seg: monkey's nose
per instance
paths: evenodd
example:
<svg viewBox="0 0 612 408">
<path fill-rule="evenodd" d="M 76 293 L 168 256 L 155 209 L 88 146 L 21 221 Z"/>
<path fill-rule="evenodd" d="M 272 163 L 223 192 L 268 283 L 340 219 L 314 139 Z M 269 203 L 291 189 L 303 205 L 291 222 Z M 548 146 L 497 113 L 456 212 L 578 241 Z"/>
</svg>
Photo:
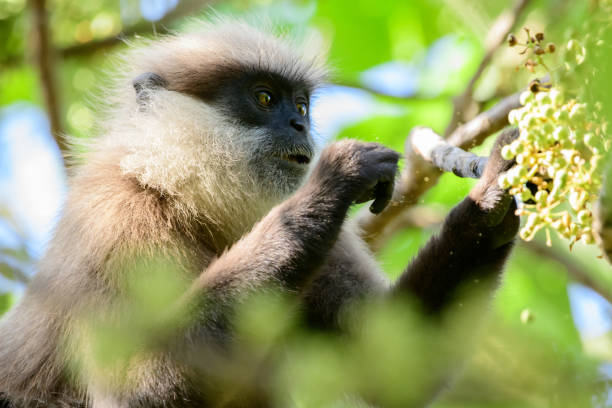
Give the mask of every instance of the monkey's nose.
<svg viewBox="0 0 612 408">
<path fill-rule="evenodd" d="M 302 121 L 295 118 L 292 118 L 290 121 L 290 125 L 295 129 L 300 132 L 302 132 L 305 130 L 305 126 L 303 122 Z"/>
</svg>

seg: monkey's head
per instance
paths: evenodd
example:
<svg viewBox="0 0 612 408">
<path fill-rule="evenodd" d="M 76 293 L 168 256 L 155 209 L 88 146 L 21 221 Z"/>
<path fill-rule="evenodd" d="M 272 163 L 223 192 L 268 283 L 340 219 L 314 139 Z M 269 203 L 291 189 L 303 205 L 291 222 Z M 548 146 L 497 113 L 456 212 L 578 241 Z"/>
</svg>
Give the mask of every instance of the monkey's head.
<svg viewBox="0 0 612 408">
<path fill-rule="evenodd" d="M 309 56 L 292 42 L 258 30 L 244 23 L 222 21 L 207 24 L 198 32 L 154 41 L 145 47 L 135 49 L 126 57 L 119 94 L 107 138 L 112 144 L 127 148 L 128 154 L 120 160 L 123 172 L 137 176 L 141 183 L 171 195 L 196 196 L 209 208 L 213 201 L 243 200 L 250 201 L 278 201 L 296 189 L 304 178 L 315 153 L 315 146 L 310 131 L 310 102 L 312 94 L 323 81 L 326 71 L 318 50 Z"/>
</svg>

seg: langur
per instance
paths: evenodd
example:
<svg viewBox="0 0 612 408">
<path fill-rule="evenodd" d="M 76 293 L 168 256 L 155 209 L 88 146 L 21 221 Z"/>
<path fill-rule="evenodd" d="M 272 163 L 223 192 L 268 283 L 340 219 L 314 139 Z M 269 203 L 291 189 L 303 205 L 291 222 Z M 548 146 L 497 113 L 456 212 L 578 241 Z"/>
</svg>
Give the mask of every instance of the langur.
<svg viewBox="0 0 612 408">
<path fill-rule="evenodd" d="M 438 234 L 431 239 L 396 282 L 388 282 L 346 217 L 351 204 L 373 200 L 370 210 L 379 214 L 391 199 L 399 154 L 378 144 L 346 140 L 333 143 L 318 154 L 311 132 L 310 98 L 326 79 L 325 63 L 316 53 L 304 51 L 291 42 L 236 21 L 217 21 L 193 33 L 170 36 L 128 52 L 113 90 L 108 92 L 109 112 L 99 123 L 101 130 L 70 180 L 69 193 L 57 227 L 37 273 L 20 302 L 0 322 L 0 392 L 7 406 L 22 407 L 40 406 L 151 407 L 217 406 L 216 396 L 195 385 L 203 383 L 189 366 L 187 354 L 199 348 L 222 348 L 232 340 L 232 323 L 228 315 L 234 301 L 245 294 L 272 285 L 300 299 L 305 322 L 323 330 L 337 330 L 341 313 L 355 299 L 406 294 L 417 300 L 426 314 L 436 315 L 451 303 L 465 281 L 496 282 L 510 252 L 518 224 L 514 204 L 495 180 L 513 164 L 500 158 L 499 149 L 510 139 L 508 132 L 496 143 L 483 177 L 464 200 L 451 211 Z M 75 375 L 69 357 L 80 352 L 78 343 L 67 340 L 81 335 L 79 323 L 85 310 L 110 319 L 124 299 L 125 272 L 138 259 L 160 257 L 171 262 L 178 278 L 189 285 L 179 302 L 187 304 L 193 318 L 175 330 L 161 346 L 133 359 L 124 370 L 129 386 L 107 386 L 86 373 Z M 235 406 L 267 406 L 253 401 Z"/>
</svg>

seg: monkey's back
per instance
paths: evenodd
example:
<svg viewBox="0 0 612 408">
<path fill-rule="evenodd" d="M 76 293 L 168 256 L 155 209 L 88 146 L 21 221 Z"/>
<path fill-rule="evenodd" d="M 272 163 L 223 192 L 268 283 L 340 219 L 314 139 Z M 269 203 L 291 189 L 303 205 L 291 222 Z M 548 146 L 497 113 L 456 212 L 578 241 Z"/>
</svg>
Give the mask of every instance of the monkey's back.
<svg viewBox="0 0 612 408">
<path fill-rule="evenodd" d="M 72 406 L 84 403 L 87 391 L 69 368 L 72 363 L 66 356 L 79 355 L 78 342 L 74 341 L 77 323 L 87 311 L 108 309 L 122 294 L 125 276 L 121 276 L 128 259 L 162 255 L 172 258 L 184 280 L 196 276 L 210 261 L 213 253 L 199 242 L 185 220 L 185 214 L 157 192 L 140 185 L 133 179 L 122 174 L 118 164 L 121 151 L 105 155 L 103 160 L 94 159 L 79 169 L 72 179 L 64 210 L 46 254 L 38 266 L 38 270 L 19 303 L 3 317 L 0 323 L 0 394 L 5 393 L 18 406 Z"/>
</svg>

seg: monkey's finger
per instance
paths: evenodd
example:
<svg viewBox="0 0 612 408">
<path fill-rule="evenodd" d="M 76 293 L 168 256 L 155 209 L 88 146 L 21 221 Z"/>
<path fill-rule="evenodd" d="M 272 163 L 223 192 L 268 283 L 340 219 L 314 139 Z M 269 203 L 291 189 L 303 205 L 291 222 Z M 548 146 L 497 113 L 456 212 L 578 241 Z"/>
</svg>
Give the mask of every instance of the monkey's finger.
<svg viewBox="0 0 612 408">
<path fill-rule="evenodd" d="M 373 195 L 374 201 L 370 207 L 370 211 L 375 214 L 382 212 L 386 207 L 390 201 L 393 194 L 394 186 L 394 182 L 397 172 L 397 161 L 395 160 L 393 155 L 389 155 L 390 160 L 380 167 L 381 175 L 374 187 Z M 391 151 L 392 154 L 397 152 Z"/>
<path fill-rule="evenodd" d="M 387 148 L 381 147 L 374 152 L 370 153 L 370 157 L 375 161 L 379 163 L 397 163 L 401 156 L 398 152 Z"/>
<path fill-rule="evenodd" d="M 374 192 L 375 198 L 374 202 L 370 205 L 369 210 L 374 214 L 379 214 L 386 208 L 392 197 L 394 185 L 392 181 L 380 181 L 375 187 Z"/>
<path fill-rule="evenodd" d="M 363 203 L 371 200 L 376 198 L 375 192 L 376 186 L 372 187 L 372 188 L 365 191 L 356 198 L 354 202 L 357 204 Z"/>
<path fill-rule="evenodd" d="M 493 248 L 497 248 L 500 246 L 504 245 L 513 240 L 520 226 L 520 218 L 515 212 L 517 207 L 515 199 L 512 199 L 504 217 L 500 223 L 493 228 L 493 239 L 492 244 Z"/>
<path fill-rule="evenodd" d="M 519 131 L 515 128 L 508 128 L 501 133 L 496 140 L 488 160 L 485 170 L 485 172 L 496 177 L 501 173 L 506 171 L 513 167 L 516 164 L 515 159 L 509 160 L 503 159 L 501 152 L 502 148 L 508 145 L 519 136 Z"/>
</svg>

